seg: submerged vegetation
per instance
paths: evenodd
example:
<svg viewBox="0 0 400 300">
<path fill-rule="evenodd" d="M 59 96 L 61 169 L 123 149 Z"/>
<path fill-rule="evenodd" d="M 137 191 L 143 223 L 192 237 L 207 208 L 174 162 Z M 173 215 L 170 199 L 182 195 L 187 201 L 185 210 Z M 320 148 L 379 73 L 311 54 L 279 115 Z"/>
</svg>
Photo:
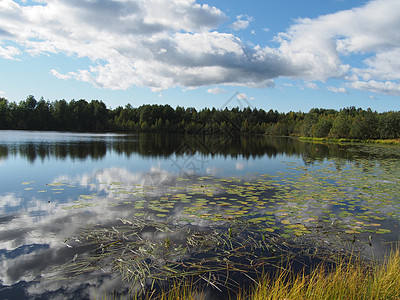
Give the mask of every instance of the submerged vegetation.
<svg viewBox="0 0 400 300">
<path fill-rule="evenodd" d="M 155 185 L 151 178 L 136 186 L 123 182 L 99 182 L 100 189 L 108 191 L 107 200 L 116 201 L 107 204 L 107 210 L 118 206 L 132 210 L 132 217 L 97 226 L 90 226 L 64 241 L 69 248 L 89 247 L 92 251 L 75 255 L 70 261 L 59 268 L 56 277 L 77 278 L 92 273 L 114 274 L 131 285 L 132 298 L 144 299 L 205 299 L 210 291 L 226 298 L 255 299 L 393 299 L 400 296 L 397 290 L 400 278 L 399 253 L 395 252 L 386 263 L 376 264 L 371 258 L 372 246 L 382 243 L 381 237 L 393 234 L 392 241 L 398 236 L 390 231 L 397 226 L 400 219 L 398 191 L 400 170 L 397 157 L 389 159 L 391 151 L 397 151 L 396 147 L 379 147 L 365 144 L 364 151 L 387 158 L 381 160 L 359 157 L 350 162 L 339 160 L 329 163 L 314 161 L 301 164 L 294 162 L 283 162 L 285 171 L 274 175 L 254 173 L 243 177 L 217 178 L 213 176 L 177 177 Z M 99 200 L 100 194 L 79 195 L 80 203 L 74 206 L 62 206 L 71 211 L 90 209 Z M 50 183 L 59 189 L 71 186 L 68 182 Z M 23 182 L 23 187 L 30 186 L 32 182 Z"/>
<path fill-rule="evenodd" d="M 400 252 L 397 248 L 382 263 L 366 263 L 357 259 L 350 262 L 345 262 L 340 259 L 334 267 L 329 267 L 325 264 L 320 264 L 309 273 L 299 272 L 292 272 L 286 269 L 285 270 L 279 269 L 273 277 L 269 275 L 265 275 L 258 279 L 251 290 L 243 290 L 231 298 L 239 300 L 281 300 L 285 299 L 298 300 L 342 299 L 357 300 L 384 299 L 399 299 L 400 294 Z M 208 299 L 193 286 L 192 282 L 183 282 L 173 285 L 171 289 L 163 291 L 161 295 L 154 296 L 149 294 L 143 297 L 133 296 L 133 299 L 151 299 L 168 300 L 172 299 L 191 300 Z"/>
<path fill-rule="evenodd" d="M 82 244 L 93 246 L 93 251 L 87 256 L 80 257 L 76 256 L 70 263 L 62 266 L 60 270 L 65 276 L 74 277 L 98 270 L 119 273 L 123 281 L 132 282 L 132 291 L 139 290 L 142 294 L 158 289 L 163 290 L 175 282 L 183 282 L 190 280 L 193 285 L 207 286 L 216 292 L 225 294 L 238 291 L 241 287 L 255 281 L 263 272 L 278 269 L 286 269 L 290 262 L 296 261 L 299 266 L 306 265 L 306 261 L 319 261 L 332 262 L 333 257 L 339 254 L 349 256 L 349 252 L 332 250 L 326 245 L 314 241 L 309 237 L 291 239 L 275 234 L 267 233 L 259 226 L 255 226 L 245 222 L 231 222 L 219 227 L 204 227 L 186 225 L 182 226 L 146 219 L 134 219 L 130 221 L 120 220 L 125 224 L 118 226 L 113 226 L 111 230 L 106 228 L 88 230 L 66 241 L 69 245 Z"/>
<path fill-rule="evenodd" d="M 187 108 L 179 107 L 173 108 L 169 105 L 145 105 L 135 108 L 128 104 L 124 107 L 109 109 L 102 101 L 96 100 L 89 102 L 83 99 L 76 101 L 57 100 L 53 102 L 46 101 L 42 98 L 38 102 L 32 94 L 25 100 L 18 103 L 9 101 L 4 98 L 0 98 L 0 129 L 50 130 L 102 132 L 106 131 L 119 132 L 156 132 L 235 135 L 240 134 L 264 134 L 278 136 L 287 136 L 292 135 L 305 137 L 341 139 L 373 140 L 380 139 L 400 139 L 400 112 L 393 111 L 380 113 L 353 107 L 345 108 L 338 111 L 331 109 L 311 109 L 308 113 L 296 112 L 281 113 L 271 110 L 267 112 L 261 109 L 247 107 L 243 108 L 203 109 L 199 111 L 191 107 Z"/>
<path fill-rule="evenodd" d="M 303 270 L 295 272 L 290 269 L 278 269 L 275 274 L 265 274 L 252 283 L 250 288 L 241 288 L 238 293 L 231 295 L 228 299 L 245 300 L 281 300 L 285 299 L 298 300 L 340 299 L 359 300 L 382 299 L 400 299 L 400 252 L 397 248 L 388 255 L 384 261 L 377 263 L 363 261 L 356 258 L 350 261 L 338 260 L 335 265 L 328 265 L 321 263 L 309 272 Z M 174 281 L 171 286 L 162 290 L 158 293 L 132 294 L 132 299 L 139 300 L 207 300 L 209 295 L 200 289 L 189 279 Z M 104 296 L 100 299 L 119 299 Z"/>
</svg>

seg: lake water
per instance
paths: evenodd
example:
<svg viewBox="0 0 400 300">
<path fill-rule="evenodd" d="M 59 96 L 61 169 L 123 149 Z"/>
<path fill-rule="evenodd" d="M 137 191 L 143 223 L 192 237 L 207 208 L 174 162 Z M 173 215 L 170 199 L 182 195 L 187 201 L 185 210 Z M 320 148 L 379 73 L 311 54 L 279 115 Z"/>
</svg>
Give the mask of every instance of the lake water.
<svg viewBox="0 0 400 300">
<path fill-rule="evenodd" d="M 399 241 L 400 199 L 400 150 L 398 146 L 315 144 L 285 138 L 247 137 L 234 138 L 226 137 L 163 135 L 138 135 L 0 131 L 0 299 L 88 299 L 110 295 L 128 295 L 135 275 L 127 276 L 129 267 L 122 267 L 121 263 L 132 264 L 133 258 L 125 257 L 130 250 L 136 258 L 145 247 L 152 245 L 154 252 L 161 251 L 155 244 L 162 243 L 162 258 L 143 259 L 143 265 L 151 260 L 152 272 L 166 276 L 173 263 L 184 265 L 193 258 L 185 247 L 193 251 L 203 247 L 199 255 L 203 260 L 216 250 L 209 245 L 225 234 L 243 245 L 249 245 L 249 236 L 263 240 L 264 245 L 273 240 L 277 248 L 268 252 L 284 251 L 276 244 L 295 245 L 336 253 L 356 249 L 366 257 L 382 258 L 389 248 Z M 257 248 L 258 241 L 253 245 L 258 256 L 265 255 L 265 247 Z M 213 286 L 211 279 L 204 279 L 204 283 Z M 107 252 L 119 258 L 106 256 Z M 225 262 L 233 256 L 224 256 Z M 142 284 L 150 284 L 145 279 Z"/>
</svg>

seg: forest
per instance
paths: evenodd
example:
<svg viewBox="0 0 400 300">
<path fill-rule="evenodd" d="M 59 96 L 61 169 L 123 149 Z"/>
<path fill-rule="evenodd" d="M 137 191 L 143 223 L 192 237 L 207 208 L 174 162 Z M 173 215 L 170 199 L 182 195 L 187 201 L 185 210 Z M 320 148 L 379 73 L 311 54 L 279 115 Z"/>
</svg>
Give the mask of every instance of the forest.
<svg viewBox="0 0 400 300">
<path fill-rule="evenodd" d="M 95 100 L 87 101 L 83 99 L 67 101 L 63 100 L 47 101 L 42 98 L 38 101 L 30 94 L 26 99 L 18 103 L 9 101 L 4 98 L 0 98 L 0 130 L 37 130 L 95 132 L 125 132 L 136 133 L 140 132 L 204 134 L 218 134 L 239 135 L 262 134 L 276 136 L 295 136 L 320 138 L 369 140 L 370 139 L 400 139 L 400 111 L 379 112 L 352 107 L 344 108 L 339 111 L 332 109 L 313 108 L 308 113 L 291 111 L 286 113 L 280 113 L 275 110 L 266 111 L 261 109 L 247 107 L 242 109 L 238 107 L 227 109 L 205 108 L 198 111 L 191 107 L 186 108 L 178 106 L 174 109 L 169 105 L 143 105 L 139 107 L 133 107 L 129 104 L 112 109 L 108 108 L 103 101 Z"/>
</svg>

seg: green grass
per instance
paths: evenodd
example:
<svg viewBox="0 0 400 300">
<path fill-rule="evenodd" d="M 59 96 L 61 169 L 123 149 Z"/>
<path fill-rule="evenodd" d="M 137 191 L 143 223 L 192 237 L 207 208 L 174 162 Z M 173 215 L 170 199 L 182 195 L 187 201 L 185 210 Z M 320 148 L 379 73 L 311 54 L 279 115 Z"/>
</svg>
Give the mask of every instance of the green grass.
<svg viewBox="0 0 400 300">
<path fill-rule="evenodd" d="M 368 142 L 370 142 L 380 144 L 398 144 L 396 145 L 400 144 L 400 139 L 387 139 L 383 140 L 379 139 L 377 140 L 368 140 Z"/>
<path fill-rule="evenodd" d="M 399 145 L 400 143 L 400 139 L 369 139 L 365 140 L 355 139 L 349 139 L 343 138 L 337 139 L 325 137 L 324 138 L 308 137 L 298 137 L 299 140 L 304 141 L 321 142 L 342 143 L 364 143 L 385 144 L 392 144 Z"/>
</svg>

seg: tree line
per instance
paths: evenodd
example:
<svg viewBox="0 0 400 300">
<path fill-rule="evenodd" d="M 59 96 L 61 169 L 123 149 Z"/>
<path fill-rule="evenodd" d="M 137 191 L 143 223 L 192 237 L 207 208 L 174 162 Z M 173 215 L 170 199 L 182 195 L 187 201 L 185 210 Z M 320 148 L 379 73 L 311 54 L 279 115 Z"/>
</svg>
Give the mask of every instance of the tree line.
<svg viewBox="0 0 400 300">
<path fill-rule="evenodd" d="M 370 109 L 365 110 L 360 108 L 350 107 L 339 110 L 313 108 L 308 113 L 298 112 L 279 113 L 275 110 L 266 111 L 261 109 L 247 107 L 242 109 L 238 107 L 227 109 L 204 108 L 198 111 L 192 107 L 185 108 L 178 106 L 174 109 L 169 105 L 143 105 L 139 107 L 133 107 L 129 104 L 112 109 L 108 108 L 102 101 L 96 100 L 87 101 L 83 99 L 69 101 L 64 100 L 47 101 L 42 98 L 38 101 L 31 95 L 18 103 L 9 101 L 4 98 L 0 98 L 0 129 L 73 131 L 102 132 L 140 132 L 206 134 L 263 134 L 277 136 L 294 136 L 360 139 L 393 139 L 400 138 L 400 111 L 392 111 L 379 113 Z"/>
</svg>

